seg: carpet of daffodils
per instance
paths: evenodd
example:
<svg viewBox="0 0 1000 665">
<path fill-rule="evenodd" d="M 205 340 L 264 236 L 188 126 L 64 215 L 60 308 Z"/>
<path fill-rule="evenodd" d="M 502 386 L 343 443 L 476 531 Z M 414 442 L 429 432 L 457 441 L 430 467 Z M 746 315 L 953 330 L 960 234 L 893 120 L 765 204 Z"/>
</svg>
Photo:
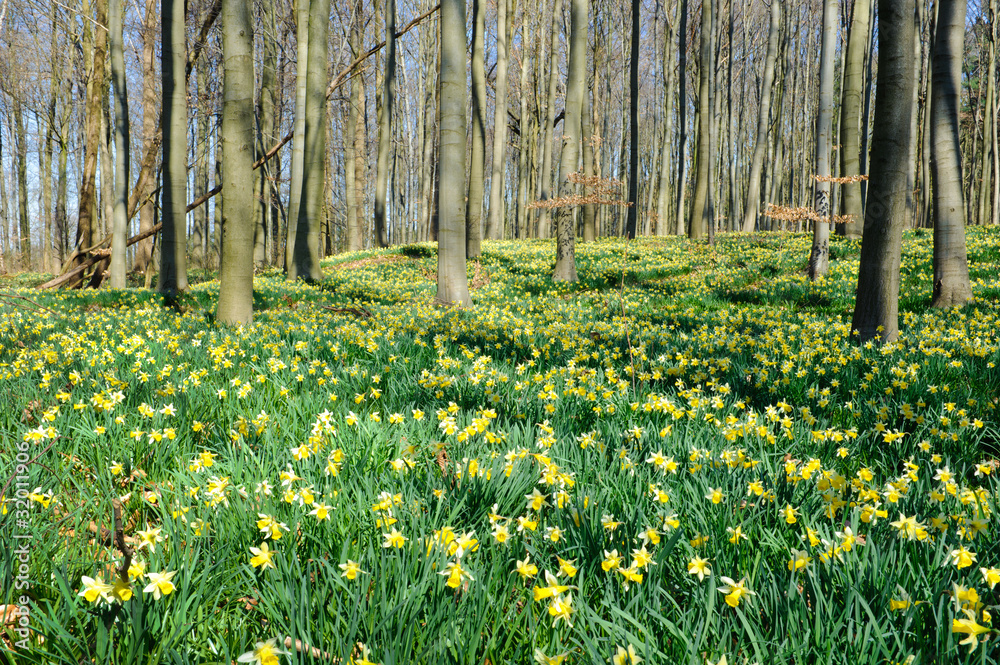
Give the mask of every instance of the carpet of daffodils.
<svg viewBox="0 0 1000 665">
<path fill-rule="evenodd" d="M 489 243 L 469 268 L 475 305 L 463 310 L 434 306 L 434 246 L 422 245 L 329 258 L 317 285 L 287 284 L 277 272 L 256 277 L 254 325 L 229 329 L 212 320 L 218 282 L 199 283 L 172 309 L 146 290 L 42 293 L 7 282 L 0 305 L 0 662 L 9 663 L 615 663 L 986 663 L 1000 657 L 1000 542 L 996 516 L 1000 406 L 1000 232 L 976 228 L 968 232 L 974 303 L 960 311 L 931 310 L 931 235 L 907 234 L 903 253 L 900 338 L 883 346 L 858 343 L 849 330 L 860 244 L 835 238 L 829 276 L 812 285 L 803 272 L 810 238 L 793 235 L 720 236 L 715 249 L 677 239 L 607 240 L 577 247 L 580 284 L 551 284 L 551 241 Z"/>
</svg>

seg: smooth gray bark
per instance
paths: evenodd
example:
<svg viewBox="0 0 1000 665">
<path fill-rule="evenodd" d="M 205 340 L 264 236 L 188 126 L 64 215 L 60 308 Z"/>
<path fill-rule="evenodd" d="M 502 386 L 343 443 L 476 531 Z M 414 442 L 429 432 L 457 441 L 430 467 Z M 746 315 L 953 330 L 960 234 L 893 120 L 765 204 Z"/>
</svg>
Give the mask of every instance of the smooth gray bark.
<svg viewBox="0 0 1000 665">
<path fill-rule="evenodd" d="M 302 205 L 305 145 L 307 83 L 308 79 L 309 39 L 311 0 L 298 0 L 296 8 L 296 35 L 297 45 L 296 58 L 295 109 L 291 158 L 291 174 L 289 196 L 289 212 L 286 237 L 285 254 L 285 271 L 289 279 L 294 279 L 298 269 L 294 266 L 294 254 L 297 241 L 299 210 Z"/>
<path fill-rule="evenodd" d="M 781 0 L 772 0 L 771 4 L 768 35 L 768 42 L 760 91 L 755 145 L 751 161 L 748 189 L 741 230 L 747 234 L 755 230 L 760 210 L 761 180 L 770 124 L 770 107 L 778 45 L 782 7 Z"/>
<path fill-rule="evenodd" d="M 821 179 L 814 184 L 816 220 L 813 225 L 813 240 L 809 262 L 809 276 L 812 281 L 826 274 L 829 268 L 830 204 L 831 183 L 828 179 L 831 175 L 830 153 L 832 145 L 834 68 L 837 31 L 839 20 L 837 0 L 824 0 L 823 30 L 821 44 L 818 112 L 816 124 L 815 162 L 816 174 Z"/>
<path fill-rule="evenodd" d="M 862 342 L 872 339 L 892 342 L 898 335 L 898 305 L 902 231 L 905 224 L 907 176 L 911 129 L 913 78 L 914 0 L 879 0 L 878 72 L 871 152 L 871 171 L 865 215 L 855 307 L 851 326 Z"/>
<path fill-rule="evenodd" d="M 688 237 L 693 240 L 701 239 L 707 230 L 710 212 L 709 198 L 712 176 L 710 147 L 711 129 L 713 112 L 711 102 L 711 79 L 714 74 L 714 54 L 711 46 L 712 38 L 712 18 L 714 11 L 712 0 L 702 0 L 702 13 L 700 35 L 699 86 L 698 99 L 698 140 L 696 162 L 696 177 L 694 194 L 688 226 Z"/>
<path fill-rule="evenodd" d="M 965 228 L 966 223 L 962 184 L 962 163 L 960 147 L 959 123 L 962 63 L 965 32 L 966 0 L 940 0 L 934 44 L 932 93 L 930 106 L 932 155 L 931 162 L 934 232 L 933 267 L 934 277 L 932 307 L 962 306 L 972 298 L 968 267 Z"/>
<path fill-rule="evenodd" d="M 130 142 L 127 93 L 123 49 L 123 0 L 110 0 L 109 13 L 109 29 L 115 120 L 114 127 L 115 167 L 115 189 L 109 287 L 114 288 L 124 288 L 126 284 L 126 248 Z"/>
<path fill-rule="evenodd" d="M 170 297 L 187 289 L 186 234 L 187 174 L 187 104 L 185 71 L 186 55 L 185 30 L 185 2 L 181 0 L 161 0 L 162 32 L 161 70 L 163 94 L 163 157 L 162 220 L 158 290 Z"/>
<path fill-rule="evenodd" d="M 223 0 L 222 17 L 222 33 L 224 68 L 222 114 L 223 185 L 226 195 L 226 204 L 223 215 L 219 297 L 217 307 L 217 320 L 225 324 L 251 324 L 253 316 L 254 233 L 256 224 L 254 216 L 254 179 L 252 171 L 255 139 L 254 120 L 254 68 L 252 48 L 253 34 L 248 5 L 244 0 Z"/>
<path fill-rule="evenodd" d="M 560 54 L 558 34 L 562 16 L 562 0 L 553 0 L 549 40 L 549 75 L 546 99 L 545 124 L 542 143 L 542 164 L 539 176 L 541 183 L 540 200 L 545 201 L 551 199 L 553 176 L 553 155 L 555 143 L 553 138 L 555 121 L 555 105 L 558 81 Z M 551 210 L 543 207 L 540 211 L 538 226 L 538 238 L 548 238 L 551 233 Z"/>
<path fill-rule="evenodd" d="M 392 118 L 394 106 L 395 82 L 395 33 L 396 29 L 395 0 L 386 0 L 385 41 L 386 45 L 385 58 L 385 74 L 383 80 L 382 104 L 378 114 L 378 142 L 375 201 L 374 206 L 374 240 L 378 247 L 387 247 L 389 243 L 387 233 L 386 204 L 389 175 L 389 161 L 391 146 Z"/>
<path fill-rule="evenodd" d="M 466 215 L 466 258 L 480 257 L 481 251 L 483 205 L 485 193 L 484 187 L 485 169 L 485 130 L 486 90 L 484 56 L 485 0 L 473 0 L 473 25 L 471 71 L 472 92 L 471 99 L 471 150 L 469 170 L 469 188 Z"/>
<path fill-rule="evenodd" d="M 637 226 L 639 179 L 639 120 L 638 116 L 639 98 L 639 58 L 640 12 L 641 0 L 631 0 L 631 41 L 629 71 L 629 96 L 630 100 L 629 123 L 629 177 L 628 196 L 627 200 L 630 204 L 628 208 L 625 229 L 625 238 L 630 239 L 636 238 Z M 584 137 L 585 141 L 590 137 Z"/>
<path fill-rule="evenodd" d="M 466 161 L 466 115 L 467 111 L 465 38 L 466 21 L 465 0 L 443 0 L 441 6 L 441 51 L 440 74 L 441 89 L 439 181 L 440 185 L 438 239 L 437 288 L 436 300 L 446 305 L 471 306 L 466 269 L 465 169 Z"/>
<path fill-rule="evenodd" d="M 569 175 L 577 172 L 581 137 L 588 44 L 589 0 L 572 0 L 566 105 L 564 120 L 564 142 L 561 158 L 561 178 L 559 195 L 562 200 L 574 195 L 576 187 L 569 179 Z M 578 282 L 575 260 L 575 241 L 576 231 L 573 216 L 573 208 L 563 204 L 558 213 L 556 235 L 556 263 L 553 276 L 554 281 Z"/>
<path fill-rule="evenodd" d="M 507 0 L 497 0 L 497 53 L 494 124 L 494 135 L 492 159 L 491 182 L 486 237 L 490 239 L 498 239 L 503 238 L 506 218 L 504 190 L 507 138 L 507 123 L 508 54 L 508 37 L 509 37 Z"/>
</svg>

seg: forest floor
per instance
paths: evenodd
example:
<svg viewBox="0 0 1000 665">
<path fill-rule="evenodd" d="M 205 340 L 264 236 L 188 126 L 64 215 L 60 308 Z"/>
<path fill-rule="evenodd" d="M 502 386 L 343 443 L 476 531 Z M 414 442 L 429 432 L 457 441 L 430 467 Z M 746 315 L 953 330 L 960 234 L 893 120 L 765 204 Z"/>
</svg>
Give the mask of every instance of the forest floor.
<svg viewBox="0 0 1000 665">
<path fill-rule="evenodd" d="M 4 544 L 0 564 L 0 663 L 540 663 L 851 663 L 995 662 L 1000 655 L 991 616 L 1000 604 L 1000 537 L 996 521 L 1000 439 L 1000 232 L 972 227 L 968 244 L 975 302 L 958 311 L 930 310 L 932 234 L 909 232 L 904 240 L 898 342 L 858 345 L 850 330 L 860 242 L 834 238 L 829 276 L 811 284 L 805 274 L 809 237 L 783 234 L 722 235 L 713 249 L 678 239 L 605 240 L 577 247 L 579 284 L 552 284 L 553 241 L 485 242 L 482 256 L 468 265 L 475 306 L 462 310 L 434 306 L 435 246 L 417 245 L 331 257 L 319 285 L 287 284 L 276 271 L 255 277 L 255 323 L 241 328 L 220 327 L 212 317 L 218 282 L 196 283 L 173 310 L 148 290 L 37 292 L 29 275 L 0 283 L 0 530 Z M 13 614 L 28 599 L 26 622 Z"/>
</svg>

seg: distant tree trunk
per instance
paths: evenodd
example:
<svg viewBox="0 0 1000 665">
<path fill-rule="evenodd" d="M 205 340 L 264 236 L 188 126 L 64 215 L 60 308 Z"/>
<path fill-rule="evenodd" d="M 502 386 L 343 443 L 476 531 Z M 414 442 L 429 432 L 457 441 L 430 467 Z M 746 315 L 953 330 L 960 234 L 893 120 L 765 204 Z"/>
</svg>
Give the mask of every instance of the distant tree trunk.
<svg viewBox="0 0 1000 665">
<path fill-rule="evenodd" d="M 674 51 L 672 47 L 676 34 L 676 16 L 672 19 L 668 14 L 668 32 L 664 45 L 664 53 L 663 64 L 665 89 L 663 105 L 664 118 L 660 149 L 661 151 L 658 190 L 656 236 L 667 236 L 670 215 L 670 185 L 672 174 L 671 153 L 674 137 L 672 103 L 673 105 L 673 89 L 675 78 L 674 69 Z"/>
<path fill-rule="evenodd" d="M 629 159 L 629 178 L 628 201 L 630 205 L 627 212 L 625 235 L 628 240 L 636 237 L 637 231 L 639 163 L 639 123 L 638 118 L 639 96 L 639 70 L 638 66 L 639 56 L 640 16 L 641 0 L 631 0 L 631 39 L 629 73 L 629 92 L 630 102 L 629 125 L 630 148 Z"/>
<path fill-rule="evenodd" d="M 545 201 L 551 198 L 554 143 L 555 108 L 560 60 L 558 35 L 562 17 L 562 0 L 555 0 L 552 4 L 552 13 L 549 40 L 549 77 L 547 90 L 545 123 L 542 146 L 542 165 L 539 177 L 541 182 L 540 200 Z M 551 211 L 547 208 L 541 208 L 539 217 L 538 238 L 548 238 L 551 233 Z"/>
<path fill-rule="evenodd" d="M 526 3 L 522 3 L 520 67 L 519 78 L 519 97 L 518 166 L 518 174 L 513 237 L 523 238 L 528 236 L 528 220 L 527 200 L 530 177 L 528 171 L 530 147 L 529 89 L 529 81 L 528 74 L 531 68 L 530 60 L 531 56 L 528 47 L 534 40 L 532 33 L 534 21 L 529 24 L 529 14 Z"/>
<path fill-rule="evenodd" d="M 291 175 L 289 197 L 289 209 L 285 248 L 285 271 L 288 279 L 295 279 L 297 275 L 297 268 L 294 264 L 294 255 L 299 230 L 298 223 L 300 216 L 299 210 L 302 205 L 306 124 L 306 111 L 309 51 L 309 40 L 311 0 L 296 0 L 296 59 L 295 108 L 292 149 L 291 154 Z M 350 235 L 351 222 L 348 217 L 348 235 Z"/>
<path fill-rule="evenodd" d="M 689 239 L 696 240 L 702 238 L 706 231 L 710 216 L 709 190 L 711 186 L 712 164 L 712 157 L 710 153 L 710 141 L 713 112 L 711 104 L 711 79 L 714 75 L 714 54 L 712 48 L 713 0 L 702 0 L 700 47 L 698 108 L 698 152 L 696 160 L 697 171 L 694 194 L 688 228 Z"/>
<path fill-rule="evenodd" d="M 816 129 L 816 175 L 821 178 L 831 177 L 830 153 L 832 144 L 833 95 L 834 69 L 837 29 L 839 23 L 838 8 L 838 0 L 824 0 L 824 12 L 820 62 L 819 101 Z M 826 274 L 829 268 L 830 204 L 831 182 L 827 179 L 817 181 L 814 186 L 815 196 L 815 211 L 818 217 L 813 226 L 813 241 L 809 263 L 809 276 L 812 281 Z"/>
<path fill-rule="evenodd" d="M 472 89 L 471 110 L 471 162 L 469 166 L 469 189 L 466 213 L 466 258 L 475 258 L 481 255 L 482 218 L 484 195 L 485 145 L 485 130 L 486 90 L 484 56 L 485 0 L 472 0 L 473 12 L 473 22 L 471 72 Z"/>
<path fill-rule="evenodd" d="M 143 153 L 149 153 L 152 149 L 157 131 L 159 105 L 157 101 L 154 56 L 157 29 L 159 25 L 156 9 L 157 0 L 146 0 L 143 36 L 142 64 L 143 76 L 142 104 L 143 110 Z M 144 233 L 153 228 L 155 203 L 152 196 L 156 186 L 156 178 L 151 177 L 146 180 L 145 186 L 140 195 L 140 200 L 144 202 L 139 211 L 139 232 Z M 152 260 L 153 238 L 147 238 L 136 243 L 132 266 L 132 271 L 145 274 L 148 263 Z M 59 157 L 65 154 L 65 149 Z"/>
<path fill-rule="evenodd" d="M 185 31 L 185 0 L 161 0 L 162 30 L 162 50 L 161 63 L 163 98 L 163 152 L 162 223 L 158 290 L 170 297 L 187 289 L 186 245 L 187 149 L 187 107 L 185 74 L 186 54 Z"/>
<path fill-rule="evenodd" d="M 677 235 L 684 235 L 685 205 L 685 196 L 688 160 L 686 158 L 687 132 L 687 122 L 686 118 L 687 108 L 686 79 L 687 59 L 686 47 L 687 27 L 688 0 L 680 0 L 680 22 L 678 34 L 679 39 L 678 52 L 679 59 L 678 74 L 678 129 L 679 133 L 677 169 L 677 184 L 675 192 L 677 200 L 677 207 L 675 219 L 676 224 L 675 231 Z"/>
<path fill-rule="evenodd" d="M 589 0 L 572 0 L 568 71 L 564 125 L 565 138 L 561 157 L 560 182 L 560 198 L 571 197 L 575 191 L 575 185 L 567 177 L 577 171 L 584 105 L 584 88 L 586 84 L 586 64 L 589 45 L 588 34 Z M 558 208 L 556 262 L 553 277 L 554 281 L 578 282 L 575 260 L 575 237 L 576 231 L 573 219 L 573 207 L 565 206 Z"/>
<path fill-rule="evenodd" d="M 197 86 L 196 105 L 200 110 L 196 117 L 194 156 L 192 187 L 192 198 L 197 199 L 208 191 L 209 185 L 208 147 L 209 137 L 208 119 L 211 113 L 206 107 L 209 98 L 208 91 L 208 73 L 209 63 L 202 61 L 196 65 L 195 77 Z M 208 215 L 207 206 L 203 205 L 192 211 L 191 256 L 191 264 L 204 270 L 207 266 L 209 240 Z"/>
<path fill-rule="evenodd" d="M 394 105 L 395 71 L 395 33 L 396 29 L 395 10 L 395 0 L 386 0 L 386 32 L 385 73 L 383 81 L 383 101 L 378 116 L 378 143 L 376 187 L 374 210 L 374 240 L 378 247 L 387 247 L 389 243 L 386 226 L 386 205 L 392 125 L 392 116 Z"/>
<path fill-rule="evenodd" d="M 866 53 L 869 41 L 869 20 L 871 12 L 870 0 L 854 0 L 848 37 L 843 80 L 843 95 L 840 124 L 840 137 L 841 177 L 861 174 L 859 125 L 861 113 Z M 838 226 L 838 231 L 851 238 L 859 238 L 863 229 L 863 212 L 860 186 L 853 184 L 841 185 L 841 212 L 854 220 Z"/>
<path fill-rule="evenodd" d="M 471 305 L 466 269 L 465 169 L 466 155 L 466 21 L 465 0 L 443 0 L 441 4 L 441 54 L 440 71 L 441 91 L 439 180 L 440 184 L 438 248 L 437 287 L 436 301 L 461 306 Z"/>
<path fill-rule="evenodd" d="M 275 12 L 275 3 L 271 0 L 264 0 L 263 5 L 263 22 L 260 95 L 257 105 L 255 128 L 255 160 L 260 158 L 275 141 L 274 128 L 278 95 L 276 87 L 278 50 L 279 50 Z M 255 195 L 254 200 L 254 264 L 262 267 L 268 264 L 268 246 L 275 236 L 272 230 L 275 223 L 271 179 L 271 163 L 266 163 L 254 172 Z"/>
<path fill-rule="evenodd" d="M 759 99 L 758 118 L 754 151 L 752 156 L 748 189 L 742 224 L 742 231 L 749 234 L 755 230 L 760 210 L 761 180 L 770 124 L 770 107 L 778 45 L 782 7 L 781 0 L 771 0 L 770 17 L 767 48 Z"/>
<path fill-rule="evenodd" d="M 934 274 L 932 306 L 944 308 L 963 305 L 972 298 L 967 259 L 965 228 L 965 211 L 962 187 L 962 168 L 959 138 L 960 84 L 965 32 L 966 4 L 965 0 L 940 0 L 934 42 L 932 96 L 930 110 L 933 115 L 931 124 L 934 234 L 933 267 Z"/>
<path fill-rule="evenodd" d="M 111 39 L 111 65 L 114 95 L 115 131 L 115 192 L 109 287 L 114 288 L 124 288 L 126 284 L 126 250 L 130 141 L 127 91 L 124 65 L 123 44 L 123 0 L 110 0 L 109 23 L 109 32 Z"/>
<path fill-rule="evenodd" d="M 25 121 L 23 115 L 23 102 L 19 99 L 14 99 L 12 104 L 15 135 L 16 167 L 18 198 L 19 242 L 21 270 L 30 271 L 32 268 L 31 233 L 28 212 L 27 168 L 27 145 Z"/>
<path fill-rule="evenodd" d="M 852 322 L 852 330 L 857 331 L 862 341 L 878 338 L 883 341 L 892 341 L 898 336 L 898 304 L 902 230 L 905 224 L 907 165 L 911 135 L 911 126 L 913 78 L 914 0 L 879 0 L 878 76 L 871 154 L 871 174 L 862 243 L 856 302 Z"/>
<path fill-rule="evenodd" d="M 253 309 L 254 234 L 256 223 L 254 216 L 254 179 L 252 168 L 254 153 L 254 89 L 253 34 L 248 3 L 243 0 L 223 0 L 222 20 L 223 56 L 224 60 L 222 145 L 224 165 L 223 184 L 227 199 L 223 217 L 222 250 L 217 316 L 219 323 L 245 325 L 252 323 Z"/>
<path fill-rule="evenodd" d="M 594 152 L 594 128 L 592 106 L 592 92 L 589 86 L 585 86 L 583 94 L 584 100 L 581 122 L 581 146 L 584 175 L 588 180 L 595 175 Z M 597 239 L 596 216 L 596 204 L 584 204 L 582 208 L 582 238 L 584 242 L 592 242 Z"/>
<path fill-rule="evenodd" d="M 507 0 L 497 0 L 497 40 L 496 49 L 497 53 L 494 125 L 491 183 L 486 237 L 490 239 L 498 239 L 503 238 L 506 218 L 505 207 L 504 179 L 505 173 L 507 137 L 508 37 L 508 13 Z"/>
<path fill-rule="evenodd" d="M 869 32 L 867 48 L 867 57 L 865 71 L 865 84 L 861 128 L 860 175 L 868 175 L 869 171 L 870 152 L 869 147 L 869 129 L 872 119 L 872 88 L 874 79 L 873 74 L 873 64 L 875 57 L 875 6 L 871 4 L 871 10 L 869 14 Z M 860 184 L 862 211 L 867 210 L 867 197 L 868 183 L 865 179 Z"/>
</svg>

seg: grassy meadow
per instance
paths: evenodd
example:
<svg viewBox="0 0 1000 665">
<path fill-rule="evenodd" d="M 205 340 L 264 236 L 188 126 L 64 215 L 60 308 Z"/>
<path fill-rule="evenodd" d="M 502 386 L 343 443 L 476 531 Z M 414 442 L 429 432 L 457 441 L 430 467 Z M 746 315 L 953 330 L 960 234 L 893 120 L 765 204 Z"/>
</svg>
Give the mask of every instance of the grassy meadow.
<svg viewBox="0 0 1000 665">
<path fill-rule="evenodd" d="M 475 306 L 464 311 L 434 306 L 436 248 L 420 245 L 332 257 L 318 285 L 288 284 L 276 271 L 255 278 L 255 324 L 245 328 L 221 328 L 212 318 L 219 282 L 196 283 L 174 309 L 148 291 L 36 292 L 26 275 L 0 285 L 0 540 L 0 606 L 30 597 L 30 636 L 23 642 L 15 619 L 0 620 L 0 663 L 452 663 L 499 664 L 986 663 L 999 659 L 1000 549 L 997 521 L 1000 428 L 1000 232 L 972 227 L 968 242 L 975 303 L 959 311 L 931 311 L 931 233 L 907 233 L 904 243 L 898 343 L 858 345 L 850 333 L 860 242 L 834 238 L 830 275 L 814 285 L 804 275 L 811 239 L 789 234 L 722 235 L 714 249 L 679 239 L 605 240 L 577 247 L 579 284 L 552 284 L 553 241 L 485 242 L 482 258 L 468 265 Z M 9 542 L 28 543 L 29 590 L 16 590 L 20 560 Z M 15 483 L 20 448 L 30 457 L 27 485 Z M 114 543 L 113 501 L 120 504 L 123 544 Z M 18 486 L 27 488 L 28 518 L 18 517 Z"/>
</svg>

